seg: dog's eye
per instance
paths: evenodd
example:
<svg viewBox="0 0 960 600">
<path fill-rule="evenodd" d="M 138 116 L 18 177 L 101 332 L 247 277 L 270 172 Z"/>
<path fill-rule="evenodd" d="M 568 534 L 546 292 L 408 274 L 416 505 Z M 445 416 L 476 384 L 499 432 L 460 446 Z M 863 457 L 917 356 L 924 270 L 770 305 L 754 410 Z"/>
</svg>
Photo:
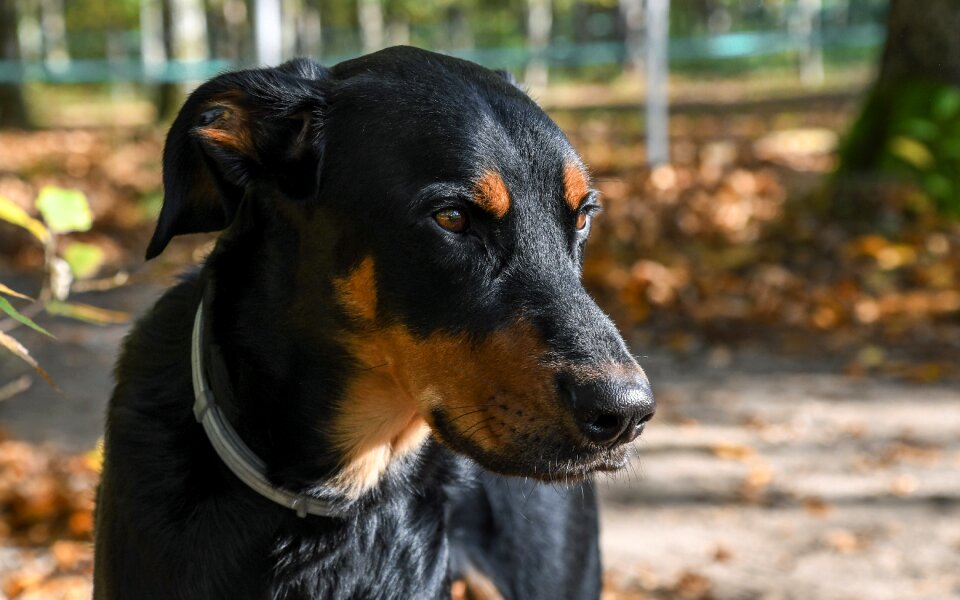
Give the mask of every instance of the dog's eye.
<svg viewBox="0 0 960 600">
<path fill-rule="evenodd" d="M 456 233 L 463 233 L 467 228 L 468 222 L 467 215 L 461 210 L 452 208 L 442 210 L 434 214 L 434 220 L 444 229 Z"/>
<path fill-rule="evenodd" d="M 575 226 L 578 231 L 584 230 L 588 224 L 592 215 L 602 209 L 599 205 L 592 203 L 586 203 L 581 207 L 577 213 Z"/>
<path fill-rule="evenodd" d="M 589 212 L 581 210 L 577 215 L 576 226 L 576 230 L 582 230 L 586 227 L 589 217 Z"/>
</svg>

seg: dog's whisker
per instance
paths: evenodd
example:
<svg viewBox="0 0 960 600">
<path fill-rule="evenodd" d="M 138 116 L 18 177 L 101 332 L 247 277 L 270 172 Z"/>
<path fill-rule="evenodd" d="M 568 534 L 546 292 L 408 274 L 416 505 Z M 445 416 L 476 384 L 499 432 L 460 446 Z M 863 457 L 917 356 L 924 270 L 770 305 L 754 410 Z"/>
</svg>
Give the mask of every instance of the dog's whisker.
<svg viewBox="0 0 960 600">
<path fill-rule="evenodd" d="M 379 364 L 358 369 L 359 372 L 366 372 L 381 368 L 388 366 L 389 366 L 389 362 L 385 362 L 380 364 Z"/>
</svg>

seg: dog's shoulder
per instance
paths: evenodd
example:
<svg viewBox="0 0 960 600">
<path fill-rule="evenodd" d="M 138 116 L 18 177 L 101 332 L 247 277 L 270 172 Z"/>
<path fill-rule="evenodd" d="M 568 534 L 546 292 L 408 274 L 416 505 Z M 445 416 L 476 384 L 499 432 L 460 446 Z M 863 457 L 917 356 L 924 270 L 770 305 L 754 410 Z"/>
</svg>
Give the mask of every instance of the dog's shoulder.
<svg viewBox="0 0 960 600">
<path fill-rule="evenodd" d="M 183 364 L 189 364 L 189 344 L 194 314 L 202 295 L 199 273 L 191 273 L 183 278 L 179 284 L 167 290 L 149 311 L 139 319 L 125 339 L 114 372 L 117 387 L 111 404 L 161 401 L 170 395 L 172 379 L 190 379 L 183 377 Z"/>
</svg>

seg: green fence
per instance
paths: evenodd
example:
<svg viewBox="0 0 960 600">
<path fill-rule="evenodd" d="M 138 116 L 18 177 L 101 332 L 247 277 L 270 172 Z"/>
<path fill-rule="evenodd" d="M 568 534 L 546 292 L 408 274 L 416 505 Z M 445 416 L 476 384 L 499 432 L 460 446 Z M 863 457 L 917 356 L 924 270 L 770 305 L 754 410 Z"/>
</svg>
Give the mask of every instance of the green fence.
<svg viewBox="0 0 960 600">
<path fill-rule="evenodd" d="M 225 70 L 251 65 L 237 61 L 218 59 L 199 61 L 169 61 L 153 64 L 143 62 L 136 52 L 128 56 L 109 59 L 76 59 L 59 63 L 36 61 L 0 61 L 0 82 L 93 83 L 128 82 L 156 83 L 203 80 Z M 861 50 L 875 49 L 883 43 L 884 27 L 877 25 L 863 25 L 844 29 L 827 30 L 811 39 L 780 31 L 758 31 L 670 39 L 669 50 L 671 66 L 682 67 L 686 62 L 721 61 L 794 54 L 811 47 L 827 51 L 840 49 Z M 586 67 L 623 64 L 629 55 L 624 42 L 594 42 L 579 44 L 553 44 L 545 50 L 543 57 L 551 67 Z M 523 68 L 534 56 L 527 47 L 518 46 L 454 50 L 447 53 L 493 67 L 515 69 Z M 324 63 L 332 64 L 357 55 L 353 53 L 320 57 Z M 138 48 L 137 32 L 124 35 L 129 47 Z"/>
</svg>

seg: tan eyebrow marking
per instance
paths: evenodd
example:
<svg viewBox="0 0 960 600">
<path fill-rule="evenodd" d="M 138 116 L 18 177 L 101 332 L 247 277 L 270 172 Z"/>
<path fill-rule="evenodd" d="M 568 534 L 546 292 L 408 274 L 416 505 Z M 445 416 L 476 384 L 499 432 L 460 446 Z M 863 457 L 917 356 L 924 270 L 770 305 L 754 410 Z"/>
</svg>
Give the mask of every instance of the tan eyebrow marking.
<svg viewBox="0 0 960 600">
<path fill-rule="evenodd" d="M 474 200 L 476 204 L 499 219 L 505 216 L 511 205 L 510 195 L 506 185 L 501 176 L 493 170 L 488 170 L 477 180 L 474 186 Z"/>
<path fill-rule="evenodd" d="M 579 210 L 581 202 L 585 196 L 589 193 L 590 189 L 587 177 L 583 170 L 576 164 L 572 162 L 568 162 L 564 169 L 564 190 L 566 202 L 571 209 L 575 211 Z"/>
</svg>

